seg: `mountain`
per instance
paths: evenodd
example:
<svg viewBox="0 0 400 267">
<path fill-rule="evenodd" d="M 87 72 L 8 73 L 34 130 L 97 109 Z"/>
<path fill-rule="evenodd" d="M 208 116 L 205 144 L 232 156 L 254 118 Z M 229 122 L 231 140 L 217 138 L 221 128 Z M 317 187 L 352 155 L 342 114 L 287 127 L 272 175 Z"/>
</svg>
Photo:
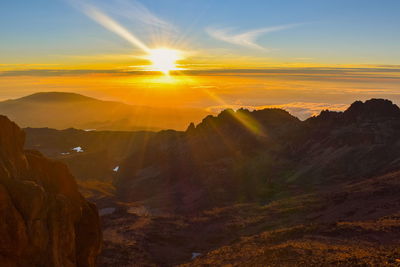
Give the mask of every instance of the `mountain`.
<svg viewBox="0 0 400 267">
<path fill-rule="evenodd" d="M 194 128 L 189 128 L 187 132 L 162 131 L 148 140 L 146 144 L 131 154 L 122 164 L 116 183 L 119 196 L 125 200 L 136 201 L 149 199 L 162 203 L 176 211 L 196 210 L 201 207 L 207 207 L 219 205 L 229 200 L 256 196 L 255 190 L 261 189 L 258 179 L 264 179 L 262 171 L 278 171 L 267 168 L 273 165 L 278 166 L 284 164 L 285 158 L 278 158 L 278 153 L 283 150 L 281 141 L 288 142 L 292 137 L 293 131 L 301 126 L 301 121 L 291 115 L 287 112 L 279 109 L 269 109 L 250 112 L 242 109 L 237 111 L 227 110 L 220 113 L 217 117 L 209 116 Z M 260 172 L 254 180 L 249 177 L 251 170 L 245 170 L 256 164 L 260 164 L 260 168 L 253 171 Z"/>
<path fill-rule="evenodd" d="M 380 99 L 374 99 L 363 102 L 356 102 L 343 112 L 322 111 L 320 115 L 301 122 L 284 111 L 273 109 L 257 111 L 237 110 L 227 110 L 216 116 L 206 117 L 198 126 L 190 125 L 186 132 L 163 131 L 153 136 L 145 145 L 146 149 L 136 151 L 122 164 L 115 184 L 117 198 L 144 206 L 147 214 L 152 214 L 153 218 L 147 226 L 136 230 L 145 232 L 146 243 L 136 245 L 150 254 L 144 261 L 151 261 L 159 265 L 174 265 L 185 262 L 187 266 L 221 265 L 254 266 L 269 264 L 275 266 L 365 265 L 396 264 L 400 258 L 398 231 L 400 227 L 398 197 L 400 161 L 400 111 L 392 102 Z M 135 207 L 113 213 L 127 224 L 135 221 L 128 216 Z M 141 240 L 132 228 L 119 233 L 128 240 Z M 115 240 L 107 238 L 105 250 L 115 251 Z M 114 224 L 109 216 L 108 231 L 119 229 L 121 222 Z M 182 253 L 172 254 L 164 246 Z M 190 260 L 198 253 L 207 255 Z"/>
<path fill-rule="evenodd" d="M 28 103 L 31 102 L 43 103 L 47 103 L 60 102 L 60 103 L 67 102 L 77 103 L 82 102 L 96 102 L 96 99 L 78 94 L 74 93 L 60 92 L 40 92 L 34 94 L 23 97 L 17 100 Z"/>
<path fill-rule="evenodd" d="M 91 176 L 92 181 L 81 182 L 80 189 L 99 205 L 104 237 L 104 248 L 99 260 L 99 266 L 128 266 L 133 263 L 142 266 L 205 266 L 209 265 L 256 266 L 396 266 L 400 260 L 400 205 L 400 109 L 389 100 L 372 99 L 364 102 L 356 101 L 344 112 L 323 111 L 317 116 L 301 121 L 282 109 L 246 110 L 226 110 L 215 116 L 207 116 L 199 123 L 189 125 L 185 131 L 166 130 L 157 132 L 122 133 L 73 130 L 26 129 L 30 146 L 53 158 L 76 160 L 75 171 L 91 166 L 81 178 Z M 105 183 L 96 181 L 96 166 L 110 170 L 117 162 L 119 168 Z M 101 151 L 104 149 L 119 161 L 109 165 L 90 156 L 90 151 Z M 82 145 L 83 152 L 71 151 L 72 147 Z M 60 155 L 68 150 L 71 155 Z"/>
<path fill-rule="evenodd" d="M 190 121 L 199 121 L 209 113 L 201 109 L 181 108 L 153 108 L 142 106 L 134 106 L 118 102 L 108 101 L 104 101 L 89 97 L 73 93 L 55 92 L 42 92 L 17 99 L 0 102 L 0 114 L 4 114 L 17 123 L 22 127 L 37 127 L 35 128 L 48 127 L 58 129 L 74 128 L 85 129 L 114 130 L 145 130 L 174 129 L 180 130 L 185 128 Z"/>
<path fill-rule="evenodd" d="M 278 197 L 285 193 L 308 191 L 333 183 L 381 174 L 400 168 L 400 137 L 398 133 L 400 129 L 400 109 L 388 100 L 372 99 L 364 103 L 355 101 L 345 112 L 323 112 L 318 116 L 302 121 L 279 109 L 224 111 L 217 116 L 209 116 L 196 126 L 191 125 L 186 132 L 162 131 L 150 138 L 143 149 L 134 151 L 122 164 L 116 183 L 119 196 L 126 200 L 135 201 L 150 199 L 155 202 L 155 195 L 160 199 L 169 199 L 161 202 L 175 210 L 186 211 L 228 203 L 239 200 L 266 202 Z"/>
<path fill-rule="evenodd" d="M 23 131 L 14 123 L 4 116 L 0 116 L 0 236 L 0 266 L 94 266 L 101 247 L 101 232 L 99 218 L 96 206 L 86 201 L 78 191 L 77 184 L 65 165 L 59 162 L 45 158 L 39 152 L 32 150 L 24 150 L 25 135 Z"/>
</svg>

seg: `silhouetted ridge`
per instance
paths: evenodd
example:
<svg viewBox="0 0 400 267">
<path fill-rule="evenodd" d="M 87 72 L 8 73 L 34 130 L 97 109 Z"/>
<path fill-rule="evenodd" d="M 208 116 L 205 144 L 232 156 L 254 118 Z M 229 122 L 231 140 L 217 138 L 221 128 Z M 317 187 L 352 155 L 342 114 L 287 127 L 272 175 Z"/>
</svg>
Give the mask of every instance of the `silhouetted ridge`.
<svg viewBox="0 0 400 267">
<path fill-rule="evenodd" d="M 381 99 L 372 99 L 364 102 L 358 101 L 354 102 L 343 114 L 346 119 L 353 120 L 362 120 L 366 119 L 373 120 L 383 118 L 400 118 L 400 110 L 398 106 L 394 104 L 389 100 Z"/>
<path fill-rule="evenodd" d="M 285 110 L 272 108 L 273 109 L 267 109 L 250 111 L 242 108 L 235 111 L 232 109 L 226 109 L 222 111 L 216 116 L 209 115 L 202 120 L 195 128 L 197 130 L 201 129 L 204 130 L 214 130 L 217 128 L 231 128 L 265 127 L 271 127 L 281 125 L 288 123 L 294 123 L 299 122 L 299 119 L 293 116 L 286 111 Z M 191 132 L 194 132 L 194 129 L 192 125 L 190 128 Z"/>
<path fill-rule="evenodd" d="M 74 101 L 96 101 L 96 99 L 82 95 L 74 93 L 60 92 L 40 92 L 38 93 L 37 93 L 20 98 L 20 100 L 32 101 L 41 102 L 48 102 L 46 101 L 52 102 L 65 101 L 69 102 Z"/>
<path fill-rule="evenodd" d="M 195 130 L 195 124 L 192 122 L 191 122 L 185 132 L 189 134 L 193 133 Z"/>
<path fill-rule="evenodd" d="M 323 124 L 327 124 L 335 122 L 340 123 L 346 123 L 376 121 L 390 119 L 400 118 L 400 108 L 389 100 L 383 99 L 371 99 L 364 102 L 360 101 L 355 101 L 348 109 L 343 112 L 338 112 L 334 111 L 324 110 L 317 116 L 307 119 L 306 122 L 316 123 Z"/>
</svg>

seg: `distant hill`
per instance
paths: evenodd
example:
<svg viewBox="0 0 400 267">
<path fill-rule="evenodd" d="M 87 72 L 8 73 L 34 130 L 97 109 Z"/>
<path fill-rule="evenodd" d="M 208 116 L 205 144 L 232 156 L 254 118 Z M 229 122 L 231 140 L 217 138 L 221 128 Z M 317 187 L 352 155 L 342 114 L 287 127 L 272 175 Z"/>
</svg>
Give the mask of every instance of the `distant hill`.
<svg viewBox="0 0 400 267">
<path fill-rule="evenodd" d="M 5 115 L 22 127 L 48 127 L 58 129 L 64 129 L 72 127 L 83 129 L 114 130 L 152 130 L 169 129 L 184 130 L 191 121 L 198 122 L 208 114 L 205 110 L 190 108 L 155 108 L 151 107 L 130 105 L 119 102 L 108 101 L 104 101 L 74 93 L 58 92 L 41 92 L 17 99 L 9 100 L 0 102 L 0 114 Z"/>
</svg>

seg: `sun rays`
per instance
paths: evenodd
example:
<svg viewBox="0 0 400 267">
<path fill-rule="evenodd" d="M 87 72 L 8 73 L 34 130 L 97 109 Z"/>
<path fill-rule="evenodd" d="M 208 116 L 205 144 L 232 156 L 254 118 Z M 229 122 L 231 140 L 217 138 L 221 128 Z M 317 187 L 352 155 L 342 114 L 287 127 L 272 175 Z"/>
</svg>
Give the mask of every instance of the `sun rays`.
<svg viewBox="0 0 400 267">
<path fill-rule="evenodd" d="M 151 70 L 155 71 L 159 71 L 167 75 L 172 71 L 174 70 L 178 70 L 177 65 L 177 61 L 181 59 L 182 59 L 182 52 L 175 50 L 167 48 L 160 48 L 156 49 L 151 49 L 147 58 L 152 64 L 150 68 Z"/>
</svg>

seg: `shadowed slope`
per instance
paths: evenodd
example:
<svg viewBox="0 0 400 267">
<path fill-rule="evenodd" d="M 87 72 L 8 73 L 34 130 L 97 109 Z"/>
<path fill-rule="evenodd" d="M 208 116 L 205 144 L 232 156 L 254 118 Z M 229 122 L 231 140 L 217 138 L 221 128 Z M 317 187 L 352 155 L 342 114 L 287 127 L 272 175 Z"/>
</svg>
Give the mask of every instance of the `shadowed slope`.
<svg viewBox="0 0 400 267">
<path fill-rule="evenodd" d="M 191 266 L 225 265 L 236 266 L 382 266 L 397 266 L 400 261 L 400 204 L 399 192 L 400 188 L 400 172 L 395 172 L 386 175 L 375 177 L 358 182 L 349 182 L 337 185 L 323 191 L 310 194 L 295 196 L 280 200 L 256 209 L 248 207 L 247 218 L 258 218 L 250 223 L 246 223 L 246 217 L 239 218 L 242 222 L 239 232 L 246 233 L 251 236 L 239 238 L 183 266 Z M 258 229 L 261 233 L 253 234 Z"/>
<path fill-rule="evenodd" d="M 198 126 L 191 125 L 186 132 L 163 131 L 151 137 L 140 149 L 132 151 L 132 155 L 122 165 L 116 185 L 120 198 L 128 200 L 142 200 L 159 198 L 159 202 L 181 211 L 196 210 L 201 207 L 213 206 L 234 201 L 269 201 L 289 193 L 316 190 L 320 187 L 334 183 L 376 175 L 400 168 L 400 134 L 400 109 L 387 100 L 374 99 L 364 102 L 356 102 L 345 112 L 323 112 L 318 116 L 303 122 L 282 110 L 270 109 L 255 111 L 239 110 L 235 112 L 231 110 L 222 111 L 218 116 L 207 116 Z"/>
</svg>

